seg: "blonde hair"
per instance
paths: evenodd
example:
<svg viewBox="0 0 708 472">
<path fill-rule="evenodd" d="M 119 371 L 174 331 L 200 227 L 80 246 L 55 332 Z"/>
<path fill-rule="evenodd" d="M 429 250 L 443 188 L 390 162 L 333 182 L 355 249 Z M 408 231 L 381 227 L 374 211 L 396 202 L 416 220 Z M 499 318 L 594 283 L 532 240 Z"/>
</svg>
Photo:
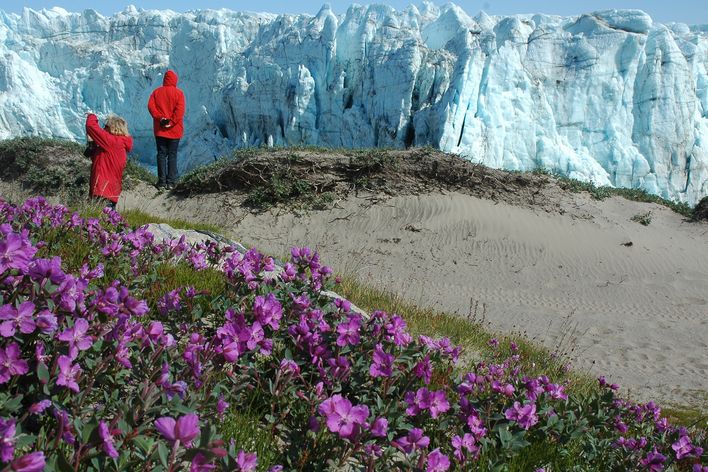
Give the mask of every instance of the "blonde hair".
<svg viewBox="0 0 708 472">
<path fill-rule="evenodd" d="M 111 134 L 121 136 L 129 136 L 127 121 L 123 118 L 119 116 L 115 115 L 111 115 L 107 118 L 105 127 Z"/>
</svg>

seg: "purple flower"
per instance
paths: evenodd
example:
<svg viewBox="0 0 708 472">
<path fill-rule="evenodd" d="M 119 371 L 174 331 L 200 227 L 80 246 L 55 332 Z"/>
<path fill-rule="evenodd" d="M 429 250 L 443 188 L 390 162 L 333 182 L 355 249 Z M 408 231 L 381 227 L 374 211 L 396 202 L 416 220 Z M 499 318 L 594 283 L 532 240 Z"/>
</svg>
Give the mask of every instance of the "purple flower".
<svg viewBox="0 0 708 472">
<path fill-rule="evenodd" d="M 44 334 L 51 334 L 55 332 L 58 328 L 57 318 L 54 314 L 47 310 L 42 310 L 37 316 L 35 320 L 36 327 Z"/>
<path fill-rule="evenodd" d="M 216 470 L 216 465 L 210 463 L 210 459 L 203 453 L 199 452 L 193 458 L 190 465 L 190 472 L 208 472 Z"/>
<path fill-rule="evenodd" d="M 6 420 L 0 417 L 0 459 L 4 462 L 8 462 L 14 457 L 14 453 L 16 426 L 14 418 Z"/>
<path fill-rule="evenodd" d="M 29 370 L 27 361 L 20 359 L 21 351 L 19 345 L 13 341 L 4 349 L 0 347 L 0 384 L 5 383 L 13 377 L 26 374 Z"/>
<path fill-rule="evenodd" d="M 40 451 L 27 454 L 13 461 L 11 464 L 10 470 L 17 472 L 42 472 L 45 467 L 45 458 L 43 452 Z"/>
<path fill-rule="evenodd" d="M 484 426 L 484 424 L 480 417 L 474 412 L 467 417 L 467 423 L 469 427 L 471 432 L 478 438 L 485 436 L 488 430 Z"/>
<path fill-rule="evenodd" d="M 219 417 L 219 418 L 223 418 L 225 411 L 229 408 L 230 404 L 224 400 L 224 398 L 223 394 L 221 394 L 218 399 L 217 404 L 217 413 Z"/>
<path fill-rule="evenodd" d="M 429 403 L 429 410 L 432 418 L 437 418 L 439 415 L 448 411 L 450 407 L 449 402 L 447 401 L 445 392 L 443 390 L 439 390 L 434 392 L 430 392 Z"/>
<path fill-rule="evenodd" d="M 432 418 L 436 418 L 441 414 L 449 410 L 450 406 L 446 398 L 446 393 L 442 390 L 432 392 L 423 386 L 414 394 L 411 392 L 407 392 L 404 398 L 408 405 L 406 412 L 409 416 L 414 416 L 425 410 L 429 410 Z"/>
<path fill-rule="evenodd" d="M 59 284 L 64 280 L 65 275 L 61 268 L 61 258 L 57 256 L 50 259 L 37 259 L 33 260 L 28 272 L 29 276 L 36 282 L 43 283 L 47 280 L 54 284 Z"/>
<path fill-rule="evenodd" d="M 568 400 L 568 395 L 564 391 L 564 387 L 560 385 L 556 384 L 549 383 L 549 384 L 545 386 L 545 391 L 549 394 L 551 398 L 555 399 Z"/>
<path fill-rule="evenodd" d="M 386 437 L 388 430 L 388 419 L 381 417 L 375 420 L 371 427 L 371 434 L 375 437 Z"/>
<path fill-rule="evenodd" d="M 273 293 L 269 293 L 266 297 L 260 296 L 255 296 L 253 307 L 253 311 L 256 318 L 261 324 L 263 326 L 269 325 L 274 330 L 278 330 L 280 320 L 282 317 L 282 306 Z"/>
<path fill-rule="evenodd" d="M 417 362 L 413 369 L 413 372 L 415 376 L 422 379 L 427 386 L 430 382 L 432 377 L 432 364 L 430 360 L 430 356 L 428 353 L 421 361 Z"/>
<path fill-rule="evenodd" d="M 93 340 L 91 336 L 86 335 L 89 328 L 89 324 L 84 318 L 77 318 L 72 328 L 68 329 L 57 335 L 57 339 L 69 343 L 69 353 L 72 358 L 76 358 L 78 352 L 89 349 L 93 345 Z"/>
<path fill-rule="evenodd" d="M 14 336 L 17 329 L 24 334 L 29 334 L 35 331 L 36 327 L 33 317 L 35 306 L 31 301 L 25 301 L 16 309 L 11 305 L 8 304 L 0 306 L 0 320 L 4 320 L 0 325 L 0 334 L 4 337 L 10 337 Z"/>
<path fill-rule="evenodd" d="M 646 457 L 639 462 L 650 471 L 653 472 L 657 472 L 663 470 L 664 466 L 663 465 L 666 460 L 665 456 L 658 452 L 655 447 L 654 450 L 648 453 Z"/>
<path fill-rule="evenodd" d="M 430 406 L 429 401 L 429 392 L 427 388 L 424 387 L 419 389 L 414 393 L 410 391 L 405 394 L 404 398 L 408 406 L 406 410 L 406 414 L 410 416 L 414 416 L 425 410 Z"/>
<path fill-rule="evenodd" d="M 176 289 L 169 292 L 162 297 L 158 300 L 157 305 L 158 311 L 160 315 L 165 316 L 172 311 L 176 312 L 181 310 L 181 299 L 179 294 L 180 290 Z"/>
<path fill-rule="evenodd" d="M 671 447 L 675 452 L 677 461 L 681 459 L 694 453 L 694 447 L 691 442 L 690 438 L 686 435 L 681 435 L 678 441 L 674 442 Z"/>
<path fill-rule="evenodd" d="M 154 424 L 157 430 L 172 444 L 178 441 L 187 447 L 191 447 L 192 440 L 198 436 L 200 432 L 199 422 L 199 418 L 197 414 L 192 413 L 181 417 L 176 420 L 170 417 L 162 417 L 157 419 Z"/>
<path fill-rule="evenodd" d="M 24 234 L 21 235 L 13 232 L 1 233 L 2 237 L 0 240 L 0 275 L 9 269 L 18 269 L 22 272 L 26 272 L 29 264 L 36 251 Z"/>
<path fill-rule="evenodd" d="M 80 391 L 79 387 L 76 381 L 76 377 L 82 370 L 78 364 L 72 366 L 72 358 L 63 355 L 58 358 L 58 365 L 60 370 L 57 379 L 56 384 L 67 388 L 77 393 Z"/>
<path fill-rule="evenodd" d="M 60 309 L 70 312 L 76 310 L 77 306 L 82 306 L 84 299 L 84 295 L 83 290 L 87 287 L 87 283 L 85 280 L 77 279 L 68 273 L 62 282 L 52 296 L 56 300 L 58 299 L 57 303 Z"/>
<path fill-rule="evenodd" d="M 49 407 L 52 405 L 51 401 L 47 399 L 46 399 L 35 403 L 30 406 L 29 409 L 30 414 L 34 414 L 36 415 L 41 413 Z"/>
<path fill-rule="evenodd" d="M 475 442 L 476 440 L 474 435 L 469 433 L 465 433 L 463 437 L 457 435 L 453 437 L 451 443 L 454 449 L 454 455 L 460 462 L 464 462 L 466 457 L 463 449 L 469 453 L 476 454 L 479 450 L 479 446 L 476 446 Z"/>
<path fill-rule="evenodd" d="M 338 433 L 342 438 L 351 439 L 357 432 L 358 426 L 365 424 L 369 414 L 368 406 L 362 405 L 353 406 L 349 400 L 338 394 L 322 402 L 319 407 L 319 413 L 325 417 L 327 426 L 330 431 L 334 433 Z"/>
<path fill-rule="evenodd" d="M 383 349 L 382 344 L 378 343 L 375 347 L 373 357 L 373 362 L 370 367 L 369 371 L 371 376 L 375 378 L 378 377 L 390 377 L 392 374 L 392 365 L 395 358 L 392 354 L 387 354 Z"/>
<path fill-rule="evenodd" d="M 286 359 L 282 359 L 280 363 L 280 368 L 279 366 L 280 372 L 284 375 L 300 375 L 300 368 L 297 363 L 292 360 Z"/>
<path fill-rule="evenodd" d="M 360 336 L 359 332 L 361 325 L 360 317 L 354 316 L 350 316 L 348 321 L 340 323 L 337 327 L 338 337 L 336 343 L 339 346 L 343 347 L 349 345 L 355 345 L 360 343 Z"/>
<path fill-rule="evenodd" d="M 207 264 L 206 254 L 196 251 L 190 251 L 190 253 L 187 258 L 187 259 L 192 265 L 196 271 L 200 271 L 208 268 L 208 262 Z"/>
<path fill-rule="evenodd" d="M 240 472 L 252 472 L 256 470 L 257 466 L 257 455 L 254 453 L 247 453 L 241 449 L 238 453 L 236 460 Z"/>
<path fill-rule="evenodd" d="M 423 435 L 424 433 L 422 429 L 418 428 L 412 428 L 406 436 L 393 440 L 391 444 L 407 454 L 410 454 L 416 450 L 425 448 L 429 445 L 430 441 L 428 437 Z"/>
<path fill-rule="evenodd" d="M 389 323 L 385 325 L 387 335 L 386 339 L 389 341 L 393 341 L 396 346 L 406 346 L 412 342 L 412 336 L 406 332 L 407 323 L 398 315 L 392 315 Z"/>
<path fill-rule="evenodd" d="M 437 448 L 428 455 L 426 463 L 426 472 L 444 472 L 448 470 L 450 466 L 450 461 L 448 457 L 440 452 L 439 448 Z"/>
<path fill-rule="evenodd" d="M 536 407 L 535 403 L 526 404 L 522 406 L 517 400 L 513 405 L 513 406 L 505 411 L 505 417 L 509 420 L 515 420 L 523 429 L 527 430 L 529 429 L 538 422 L 538 417 L 536 414 Z"/>
<path fill-rule="evenodd" d="M 100 420 L 98 428 L 99 436 L 101 438 L 102 444 L 101 446 L 104 452 L 110 457 L 115 459 L 119 457 L 119 454 L 114 445 L 114 441 L 113 436 L 106 422 Z"/>
</svg>

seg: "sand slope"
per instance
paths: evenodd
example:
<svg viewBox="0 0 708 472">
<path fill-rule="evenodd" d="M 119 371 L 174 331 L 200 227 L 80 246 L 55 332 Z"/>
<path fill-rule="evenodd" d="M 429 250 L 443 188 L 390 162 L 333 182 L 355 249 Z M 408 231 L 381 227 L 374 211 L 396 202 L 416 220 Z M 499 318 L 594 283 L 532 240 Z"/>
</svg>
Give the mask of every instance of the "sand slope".
<svg viewBox="0 0 708 472">
<path fill-rule="evenodd" d="M 466 316 L 476 304 L 478 317 L 483 312 L 492 329 L 520 331 L 554 349 L 571 352 L 575 365 L 619 383 L 641 399 L 692 404 L 705 410 L 708 387 L 708 223 L 691 223 L 664 207 L 627 201 L 618 197 L 598 202 L 583 194 L 558 195 L 558 211 L 549 212 L 528 206 L 512 206 L 457 193 L 434 193 L 386 198 L 350 197 L 337 203 L 334 209 L 299 215 L 277 209 L 255 215 L 239 207 L 237 194 L 214 194 L 183 199 L 158 194 L 144 187 L 125 194 L 122 205 L 161 215 L 210 221 L 227 229 L 236 238 L 272 254 L 285 254 L 293 244 L 317 247 L 326 262 L 340 272 L 352 273 L 364 281 L 401 294 L 415 303 Z M 646 227 L 630 220 L 633 215 L 651 211 L 651 224 Z"/>
</svg>

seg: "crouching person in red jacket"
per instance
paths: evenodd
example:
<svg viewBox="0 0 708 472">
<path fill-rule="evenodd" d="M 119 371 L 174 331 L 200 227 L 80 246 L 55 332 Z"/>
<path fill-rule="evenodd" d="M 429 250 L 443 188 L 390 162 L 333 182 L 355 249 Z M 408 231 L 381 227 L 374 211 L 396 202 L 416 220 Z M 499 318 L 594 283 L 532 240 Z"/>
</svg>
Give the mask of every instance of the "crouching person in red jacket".
<svg viewBox="0 0 708 472">
<path fill-rule="evenodd" d="M 148 102 L 148 110 L 153 119 L 153 128 L 156 141 L 157 155 L 158 188 L 173 188 L 177 180 L 177 152 L 180 140 L 184 132 L 183 118 L 185 113 L 185 99 L 182 90 L 177 87 L 178 75 L 169 69 L 165 74 L 162 86 L 153 91 Z"/>
<path fill-rule="evenodd" d="M 95 114 L 88 114 L 86 120 L 86 132 L 88 136 L 95 144 L 95 150 L 91 156 L 92 162 L 89 193 L 91 197 L 104 199 L 111 208 L 115 208 L 122 190 L 123 173 L 127 163 L 127 153 L 132 150 L 133 142 L 132 138 L 129 134 L 127 123 L 124 119 L 118 116 L 112 115 L 106 120 L 105 129 L 101 128 Z"/>
</svg>

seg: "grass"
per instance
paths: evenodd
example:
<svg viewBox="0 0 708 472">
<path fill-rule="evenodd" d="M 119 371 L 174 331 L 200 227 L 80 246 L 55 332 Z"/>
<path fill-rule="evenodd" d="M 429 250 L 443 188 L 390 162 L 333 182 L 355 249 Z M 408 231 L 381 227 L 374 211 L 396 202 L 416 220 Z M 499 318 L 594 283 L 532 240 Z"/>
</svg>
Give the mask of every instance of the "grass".
<svg viewBox="0 0 708 472">
<path fill-rule="evenodd" d="M 532 172 L 538 175 L 548 175 L 553 177 L 558 183 L 561 188 L 574 193 L 587 192 L 596 200 L 602 200 L 614 196 L 619 196 L 631 201 L 659 204 L 666 207 L 679 214 L 688 218 L 694 218 L 694 208 L 683 202 L 677 202 L 660 197 L 649 193 L 641 189 L 603 186 L 597 186 L 593 183 L 576 180 L 544 169 L 537 169 Z"/>
<path fill-rule="evenodd" d="M 217 233 L 223 232 L 223 229 L 218 226 L 206 223 L 194 222 L 181 219 L 162 218 L 137 209 L 129 209 L 120 213 L 131 227 L 137 227 L 152 223 L 157 224 L 166 224 L 176 229 L 180 229 L 202 231 Z"/>
<path fill-rule="evenodd" d="M 248 410 L 243 411 L 231 409 L 227 414 L 223 423 L 218 426 L 218 429 L 221 433 L 226 441 L 234 440 L 239 447 L 247 451 L 256 453 L 258 458 L 258 471 L 266 471 L 272 466 L 279 462 L 280 456 L 276 442 L 274 437 L 269 430 L 263 428 L 261 423 L 259 414 L 249 412 Z"/>
</svg>

